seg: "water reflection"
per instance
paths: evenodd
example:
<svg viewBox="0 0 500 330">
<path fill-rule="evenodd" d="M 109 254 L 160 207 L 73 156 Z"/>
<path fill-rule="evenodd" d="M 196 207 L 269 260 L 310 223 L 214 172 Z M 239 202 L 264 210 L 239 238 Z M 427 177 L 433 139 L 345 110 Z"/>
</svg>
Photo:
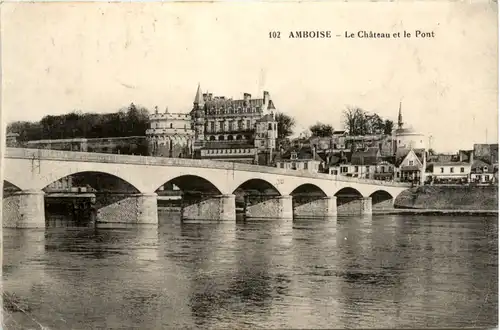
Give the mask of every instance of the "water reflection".
<svg viewBox="0 0 500 330">
<path fill-rule="evenodd" d="M 239 221 L 234 223 L 187 224 L 163 214 L 159 226 L 139 226 L 107 229 L 99 228 L 49 228 L 45 230 L 4 230 L 4 289 L 19 298 L 26 314 L 11 308 L 7 329 L 39 328 L 39 323 L 52 329 L 123 328 L 157 329 L 169 328 L 370 328 L 491 326 L 496 324 L 498 300 L 498 276 L 497 219 L 476 217 L 376 216 L 297 221 L 265 220 Z"/>
</svg>

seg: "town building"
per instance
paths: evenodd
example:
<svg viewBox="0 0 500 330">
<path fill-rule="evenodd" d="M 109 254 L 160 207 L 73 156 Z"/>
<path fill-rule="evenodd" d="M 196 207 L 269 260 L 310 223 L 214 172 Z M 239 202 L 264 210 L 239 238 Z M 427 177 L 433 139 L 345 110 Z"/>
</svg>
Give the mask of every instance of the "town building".
<svg viewBox="0 0 500 330">
<path fill-rule="evenodd" d="M 160 157 L 191 158 L 193 154 L 193 144 L 195 136 L 195 132 L 192 128 L 191 115 L 184 113 L 170 113 L 167 107 L 164 113 L 158 113 L 158 107 L 155 107 L 155 113 L 149 116 L 150 124 L 150 128 L 146 130 L 146 134 L 150 151 L 150 155 Z"/>
<path fill-rule="evenodd" d="M 497 164 L 498 162 L 498 144 L 474 144 L 473 148 L 474 152 L 474 158 L 476 159 L 480 159 L 487 162 L 491 164 Z"/>
<path fill-rule="evenodd" d="M 377 166 L 382 160 L 380 151 L 376 146 L 371 148 L 367 148 L 364 150 L 360 150 L 356 151 L 351 155 L 349 163 L 340 163 L 329 167 L 329 174 L 334 175 L 340 175 L 345 176 L 362 178 L 369 179 L 373 179 L 377 171 Z"/>
<path fill-rule="evenodd" d="M 244 93 L 243 99 L 234 100 L 223 96 L 215 96 L 211 93 L 203 93 L 199 84 L 193 104 L 193 108 L 190 113 L 194 135 L 193 150 L 196 158 L 209 159 L 218 159 L 238 162 L 264 164 L 270 164 L 276 147 L 276 141 L 278 130 L 276 121 L 274 117 L 276 109 L 268 91 L 263 91 L 263 98 L 252 98 L 252 94 Z"/>
<path fill-rule="evenodd" d="M 398 150 L 398 155 L 396 157 L 395 169 L 395 173 L 394 180 L 401 182 L 409 182 L 422 183 L 425 179 L 424 177 L 425 173 L 424 168 L 425 170 L 424 162 L 425 164 L 425 149 L 410 149 L 406 154 L 403 150 Z"/>
<path fill-rule="evenodd" d="M 467 162 L 439 162 L 435 163 L 429 163 L 426 169 L 426 176 L 429 178 L 425 180 L 433 184 L 449 184 L 468 183 L 471 172 L 471 163 Z"/>
<path fill-rule="evenodd" d="M 302 170 L 307 171 L 312 173 L 316 173 L 320 172 L 320 165 L 324 160 L 318 156 L 314 147 L 304 146 L 299 148 L 295 147 L 290 149 L 283 154 L 279 156 L 275 159 L 275 163 L 277 168 L 293 170 Z"/>
<path fill-rule="evenodd" d="M 486 162 L 480 159 L 475 159 L 472 164 L 470 174 L 470 182 L 478 184 L 487 184 L 498 183 L 498 164 L 494 165 Z"/>
</svg>

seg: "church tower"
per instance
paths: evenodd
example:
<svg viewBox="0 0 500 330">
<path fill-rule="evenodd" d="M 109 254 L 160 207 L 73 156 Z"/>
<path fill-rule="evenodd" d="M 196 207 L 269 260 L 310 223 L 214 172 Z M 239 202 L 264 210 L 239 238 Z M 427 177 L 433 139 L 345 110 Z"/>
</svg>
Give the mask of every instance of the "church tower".
<svg viewBox="0 0 500 330">
<path fill-rule="evenodd" d="M 400 101 L 398 117 L 398 129 L 402 129 L 404 124 L 403 121 L 402 116 L 401 101 Z"/>
</svg>

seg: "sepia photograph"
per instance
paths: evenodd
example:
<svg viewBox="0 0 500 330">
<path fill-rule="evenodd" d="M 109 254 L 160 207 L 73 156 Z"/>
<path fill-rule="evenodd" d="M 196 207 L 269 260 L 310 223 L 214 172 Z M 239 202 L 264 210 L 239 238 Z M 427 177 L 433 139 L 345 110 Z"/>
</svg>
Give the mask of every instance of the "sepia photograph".
<svg viewBox="0 0 500 330">
<path fill-rule="evenodd" d="M 498 2 L 483 0 L 464 2 L 445 0 L 386 2 L 369 1 L 137 2 L 3 2 L 0 8 L 1 122 L 0 174 L 2 178 L 1 329 L 357 329 L 498 328 Z"/>
</svg>

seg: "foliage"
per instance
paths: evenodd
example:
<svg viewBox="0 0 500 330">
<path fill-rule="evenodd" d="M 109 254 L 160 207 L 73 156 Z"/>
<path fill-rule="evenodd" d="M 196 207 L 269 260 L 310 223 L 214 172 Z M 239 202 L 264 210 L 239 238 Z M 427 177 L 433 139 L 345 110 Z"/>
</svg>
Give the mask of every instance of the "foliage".
<svg viewBox="0 0 500 330">
<path fill-rule="evenodd" d="M 278 112 L 275 117 L 276 122 L 277 120 L 278 132 L 278 139 L 283 139 L 293 134 L 293 129 L 295 125 L 295 119 L 288 115 L 280 112 Z"/>
<path fill-rule="evenodd" d="M 394 122 L 390 120 L 386 119 L 384 123 L 384 134 L 387 135 L 391 135 L 394 127 Z"/>
<path fill-rule="evenodd" d="M 347 109 L 343 112 L 345 128 L 349 131 L 349 135 L 365 135 L 380 134 L 391 135 L 394 125 L 394 123 L 390 120 L 384 120 L 377 114 L 369 114 L 364 110 L 358 107 L 347 107 Z"/>
<path fill-rule="evenodd" d="M 320 137 L 329 137 L 333 135 L 334 130 L 333 126 L 326 124 L 316 123 L 316 124 L 309 127 L 309 129 L 311 132 L 313 136 Z"/>
<path fill-rule="evenodd" d="M 136 136 L 143 136 L 148 126 L 148 109 L 141 107 L 137 107 L 132 103 L 126 108 L 122 108 L 118 112 L 105 114 L 87 113 L 83 113 L 79 111 L 74 111 L 70 113 L 56 116 L 48 115 L 42 118 L 40 122 L 14 122 L 9 124 L 7 128 L 7 132 L 14 132 L 20 134 L 19 141 L 23 141 L 47 139 L 78 138 L 100 138 L 113 137 Z"/>
</svg>

